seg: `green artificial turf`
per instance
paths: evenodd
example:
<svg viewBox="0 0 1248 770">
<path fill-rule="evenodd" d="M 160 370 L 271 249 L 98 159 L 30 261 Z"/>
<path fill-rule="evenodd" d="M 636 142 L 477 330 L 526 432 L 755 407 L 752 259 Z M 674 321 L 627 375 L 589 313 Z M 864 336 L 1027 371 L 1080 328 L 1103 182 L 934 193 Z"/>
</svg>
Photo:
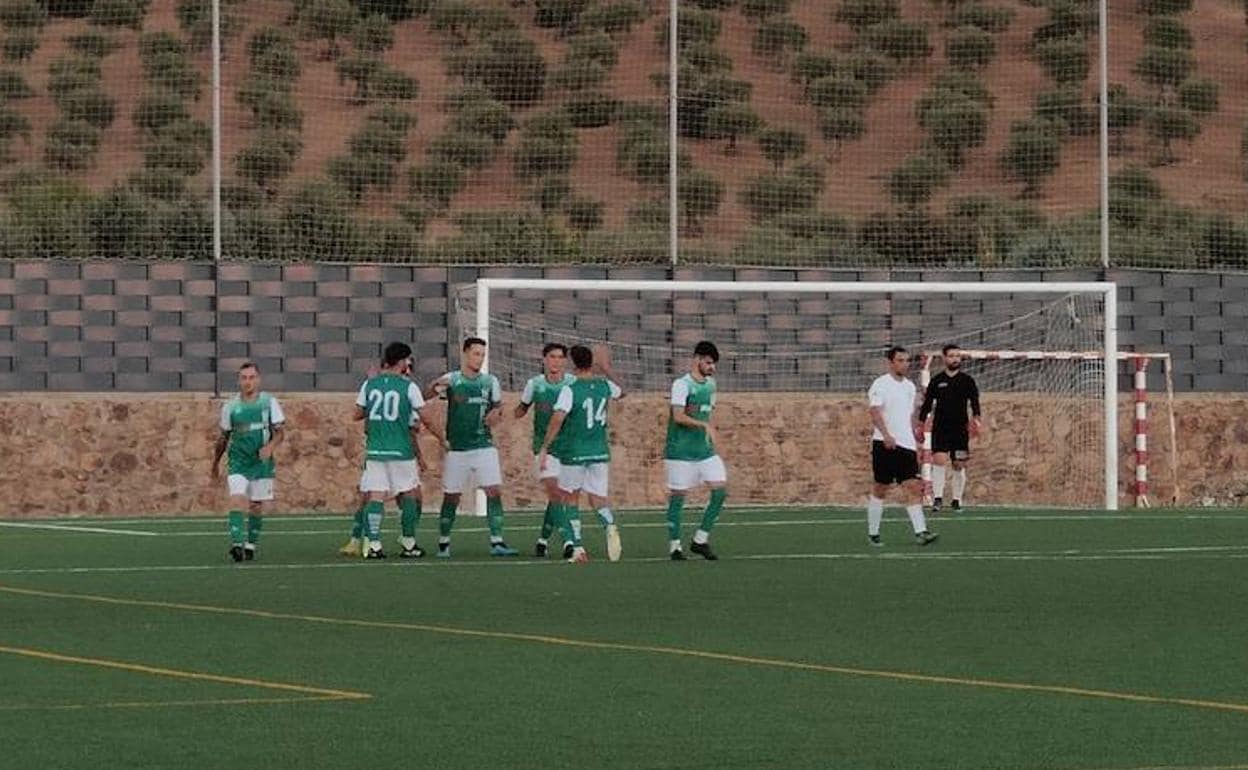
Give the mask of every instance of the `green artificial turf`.
<svg viewBox="0 0 1248 770">
<path fill-rule="evenodd" d="M 623 512 L 624 561 L 606 563 L 599 530 L 586 521 L 592 563 L 489 558 L 483 522 L 461 518 L 451 561 L 400 562 L 389 513 L 386 562 L 349 561 L 335 554 L 350 525 L 346 517 L 270 517 L 256 563 L 228 564 L 224 519 L 47 521 L 0 525 L 0 767 L 61 768 L 370 767 L 525 768 L 959 768 L 1076 769 L 1248 767 L 1248 513 L 1220 510 L 1090 512 L 976 510 L 932 520 L 941 541 L 919 549 L 896 508 L 884 525 L 884 549 L 869 548 L 859 510 L 730 509 L 712 538 L 721 561 L 668 562 L 661 514 Z M 507 538 L 526 554 L 536 533 L 536 516 L 511 516 Z M 427 513 L 418 540 L 433 550 L 435 518 Z"/>
</svg>

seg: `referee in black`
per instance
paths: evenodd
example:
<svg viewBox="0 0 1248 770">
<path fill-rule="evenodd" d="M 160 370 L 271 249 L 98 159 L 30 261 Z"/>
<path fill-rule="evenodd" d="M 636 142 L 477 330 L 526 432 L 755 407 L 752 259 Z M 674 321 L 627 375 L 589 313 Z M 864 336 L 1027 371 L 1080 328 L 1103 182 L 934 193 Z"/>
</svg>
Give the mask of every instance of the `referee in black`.
<svg viewBox="0 0 1248 770">
<path fill-rule="evenodd" d="M 941 350 L 945 369 L 932 378 L 927 388 L 919 416 L 920 421 L 925 421 L 928 415 L 934 413 L 932 433 L 932 452 L 933 514 L 942 510 L 947 465 L 953 464 L 951 511 L 960 510 L 966 483 L 966 464 L 969 459 L 969 440 L 972 435 L 978 436 L 982 426 L 978 386 L 974 379 L 961 370 L 962 359 L 961 350 L 956 344 L 948 344 Z"/>
</svg>

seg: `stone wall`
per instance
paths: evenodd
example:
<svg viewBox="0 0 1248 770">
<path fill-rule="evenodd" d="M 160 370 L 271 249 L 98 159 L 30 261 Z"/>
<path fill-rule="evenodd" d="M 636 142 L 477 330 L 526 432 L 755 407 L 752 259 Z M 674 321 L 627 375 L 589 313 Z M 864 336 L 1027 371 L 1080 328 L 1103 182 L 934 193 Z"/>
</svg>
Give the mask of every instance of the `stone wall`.
<svg viewBox="0 0 1248 770">
<path fill-rule="evenodd" d="M 387 339 L 407 339 L 415 348 L 421 381 L 448 369 L 457 351 L 453 300 L 456 290 L 484 276 L 509 277 L 786 281 L 1086 281 L 1102 279 L 1100 271 L 861 271 L 577 266 L 496 268 L 377 265 L 133 262 L 0 262 L 0 391 L 150 392 L 230 390 L 240 361 L 257 360 L 275 391 L 351 391 Z M 729 345 L 788 340 L 805 346 L 849 345 L 876 350 L 904 329 L 922 329 L 934 340 L 956 321 L 972 328 L 976 312 L 1000 320 L 1003 297 L 978 305 L 941 298 L 901 303 L 881 309 L 882 300 L 862 301 L 862 320 L 848 302 L 841 316 L 829 315 L 817 297 L 759 311 L 757 300 L 705 303 L 647 295 L 623 299 L 596 311 L 577 307 L 578 327 L 627 341 L 630 334 L 668 335 L 677 347 L 705 333 Z M 1123 349 L 1170 352 L 1175 360 L 1175 387 L 1180 391 L 1243 392 L 1248 379 L 1248 274 L 1113 270 L 1108 277 L 1118 283 L 1120 344 Z"/>
<path fill-rule="evenodd" d="M 210 481 L 209 468 L 219 402 L 206 395 L 182 394 L 123 395 L 15 394 L 0 397 L 0 435 L 4 435 L 5 459 L 0 465 L 0 518 L 63 515 L 133 516 L 202 513 L 223 508 L 222 484 Z M 859 503 L 868 484 L 867 420 L 861 397 L 726 393 L 718 412 L 735 502 Z M 1071 437 L 1100 430 L 1097 411 L 1020 396 L 986 397 L 987 432 L 977 444 L 968 497 L 974 503 L 1100 503 L 1096 453 L 1073 454 L 1066 448 L 1090 443 Z M 361 464 L 361 427 L 352 420 L 352 401 L 343 395 L 293 394 L 282 397 L 289 422 L 288 440 L 279 451 L 279 511 L 343 511 L 351 508 Z M 1248 397 L 1186 395 L 1176 399 L 1182 504 L 1209 498 L 1221 504 L 1243 503 L 1248 493 Z M 661 439 L 666 407 L 661 395 L 634 393 L 614 408 L 613 496 L 620 507 L 658 504 L 663 498 Z M 531 476 L 528 425 L 509 419 L 500 433 L 509 506 L 532 506 L 540 497 Z M 1172 495 L 1168 430 L 1162 411 L 1156 410 L 1150 443 L 1154 502 L 1164 502 Z M 1130 404 L 1121 409 L 1123 505 L 1130 505 L 1129 486 L 1133 473 Z M 437 504 L 440 450 L 428 439 L 427 509 Z"/>
</svg>

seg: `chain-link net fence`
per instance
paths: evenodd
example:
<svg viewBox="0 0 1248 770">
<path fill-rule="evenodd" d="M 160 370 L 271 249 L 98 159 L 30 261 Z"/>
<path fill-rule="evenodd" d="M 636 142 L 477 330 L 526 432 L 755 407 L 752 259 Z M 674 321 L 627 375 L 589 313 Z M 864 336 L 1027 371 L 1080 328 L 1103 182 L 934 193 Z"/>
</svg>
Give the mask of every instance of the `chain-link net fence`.
<svg viewBox="0 0 1248 770">
<path fill-rule="evenodd" d="M 1004 267 L 1097 265 L 1101 259 L 1098 5 L 1081 0 L 684 0 L 675 41 L 669 40 L 669 3 L 645 0 L 223 0 L 220 9 L 222 96 L 222 255 L 234 259 L 456 263 L 666 263 L 669 259 L 669 51 L 678 52 L 677 242 L 680 262 L 747 265 Z M 0 0 L 0 256 L 207 259 L 213 256 L 211 76 L 213 15 L 210 0 Z M 1108 5 L 1111 265 L 1224 269 L 1248 267 L 1248 80 L 1248 8 L 1242 0 L 1115 0 Z"/>
</svg>

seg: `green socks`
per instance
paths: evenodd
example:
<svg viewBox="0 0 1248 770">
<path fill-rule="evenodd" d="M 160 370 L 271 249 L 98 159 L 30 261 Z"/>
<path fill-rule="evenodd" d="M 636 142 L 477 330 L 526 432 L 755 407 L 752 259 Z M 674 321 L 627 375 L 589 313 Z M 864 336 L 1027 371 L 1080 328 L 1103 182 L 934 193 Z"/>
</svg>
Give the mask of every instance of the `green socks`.
<svg viewBox="0 0 1248 770">
<path fill-rule="evenodd" d="M 366 520 L 368 539 L 374 542 L 380 541 L 381 535 L 381 525 L 384 513 L 384 504 L 380 501 L 369 501 L 365 506 L 364 511 Z"/>
<path fill-rule="evenodd" d="M 680 537 L 683 510 L 685 499 L 684 495 L 671 494 L 669 497 L 666 516 L 669 536 L 669 540 L 674 541 L 678 541 Z"/>
<path fill-rule="evenodd" d="M 228 514 L 228 527 L 232 545 L 241 545 L 244 541 L 244 513 L 241 511 L 231 510 Z"/>
<path fill-rule="evenodd" d="M 570 542 L 578 548 L 582 545 L 581 531 L 582 529 L 578 506 L 574 503 L 560 506 L 562 515 L 560 528 L 566 542 Z"/>
<path fill-rule="evenodd" d="M 253 546 L 257 544 L 263 527 L 263 517 L 258 514 L 253 514 L 248 517 L 247 524 L 247 532 L 246 537 L 247 543 Z"/>
<path fill-rule="evenodd" d="M 363 536 L 365 527 L 365 510 L 368 502 L 363 502 L 358 508 L 354 516 L 351 532 L 351 539 L 358 540 Z"/>
<path fill-rule="evenodd" d="M 720 487 L 711 489 L 709 501 L 703 515 L 701 525 L 701 529 L 708 533 L 716 522 L 724 505 L 727 495 L 727 488 Z"/>
<path fill-rule="evenodd" d="M 401 535 L 406 538 L 415 538 L 421 515 L 420 505 L 421 499 L 405 494 L 399 497 L 399 503 L 401 514 Z"/>
<path fill-rule="evenodd" d="M 494 542 L 502 539 L 503 527 L 503 509 L 501 496 L 487 496 L 486 503 L 487 519 L 491 542 Z"/>
<path fill-rule="evenodd" d="M 547 541 L 553 533 L 556 525 L 556 516 L 558 504 L 549 501 L 546 506 L 545 513 L 541 527 L 539 539 L 543 541 Z"/>
<path fill-rule="evenodd" d="M 456 516 L 458 501 L 444 498 L 442 502 L 439 517 L 439 533 L 442 538 L 449 538 Z"/>
</svg>

